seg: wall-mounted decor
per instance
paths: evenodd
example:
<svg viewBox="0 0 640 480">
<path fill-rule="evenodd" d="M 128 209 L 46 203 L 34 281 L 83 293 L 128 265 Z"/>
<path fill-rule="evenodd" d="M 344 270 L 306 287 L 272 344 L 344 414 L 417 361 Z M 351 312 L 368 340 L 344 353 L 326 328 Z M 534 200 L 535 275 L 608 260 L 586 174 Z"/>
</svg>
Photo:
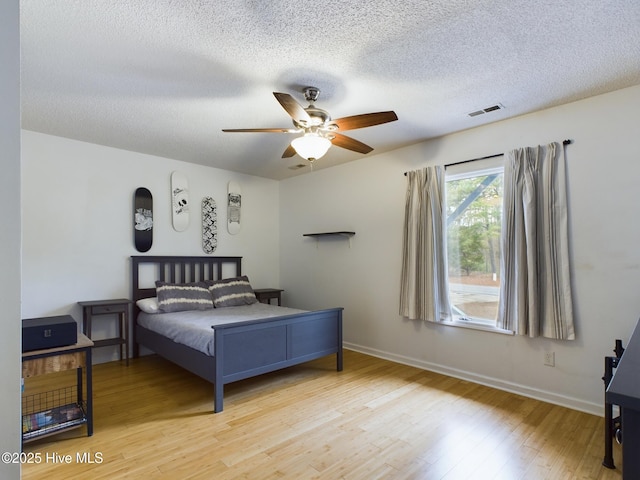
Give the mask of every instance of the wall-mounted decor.
<svg viewBox="0 0 640 480">
<path fill-rule="evenodd" d="M 316 239 L 316 247 L 318 247 L 318 240 L 322 238 L 329 237 L 343 237 L 348 238 L 349 242 L 349 248 L 351 248 L 351 237 L 355 236 L 355 231 L 328 231 L 330 232 L 308 233 L 302 235 L 305 237 L 310 237 Z"/>
<path fill-rule="evenodd" d="M 153 233 L 153 202 L 151 193 L 147 188 L 141 187 L 136 189 L 134 196 L 134 240 L 135 248 L 140 252 L 146 252 L 152 247 Z"/>
<path fill-rule="evenodd" d="M 173 172 L 171 176 L 172 211 L 172 218 L 173 228 L 179 232 L 186 230 L 189 224 L 189 200 L 187 178 L 180 172 Z"/>
<path fill-rule="evenodd" d="M 204 197 L 202 201 L 202 244 L 204 252 L 208 254 L 213 253 L 217 246 L 217 209 L 215 200 L 211 197 Z"/>
<path fill-rule="evenodd" d="M 240 231 L 241 223 L 241 190 L 239 184 L 236 182 L 232 181 L 228 183 L 228 208 L 227 227 L 230 234 L 236 234 Z"/>
</svg>

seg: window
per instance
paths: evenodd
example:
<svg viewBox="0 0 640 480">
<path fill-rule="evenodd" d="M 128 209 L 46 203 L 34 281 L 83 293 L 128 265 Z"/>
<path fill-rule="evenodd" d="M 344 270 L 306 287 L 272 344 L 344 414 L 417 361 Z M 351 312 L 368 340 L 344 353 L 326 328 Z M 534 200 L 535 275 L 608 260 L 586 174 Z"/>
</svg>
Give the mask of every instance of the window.
<svg viewBox="0 0 640 480">
<path fill-rule="evenodd" d="M 568 246 L 568 225 L 564 152 L 556 142 L 545 145 L 516 149 L 507 153 L 505 159 L 488 166 L 486 159 L 470 162 L 445 169 L 441 166 L 430 166 L 408 173 L 408 179 L 403 240 L 399 314 L 404 317 L 448 325 L 482 329 L 498 333 L 571 340 L 575 339 Z M 451 320 L 452 304 L 457 315 Z"/>
<path fill-rule="evenodd" d="M 446 173 L 447 255 L 449 282 L 449 291 L 454 323 L 495 328 L 498 308 L 500 280 L 500 237 L 502 216 L 503 176 L 502 158 L 498 158 L 448 167 Z"/>
</svg>

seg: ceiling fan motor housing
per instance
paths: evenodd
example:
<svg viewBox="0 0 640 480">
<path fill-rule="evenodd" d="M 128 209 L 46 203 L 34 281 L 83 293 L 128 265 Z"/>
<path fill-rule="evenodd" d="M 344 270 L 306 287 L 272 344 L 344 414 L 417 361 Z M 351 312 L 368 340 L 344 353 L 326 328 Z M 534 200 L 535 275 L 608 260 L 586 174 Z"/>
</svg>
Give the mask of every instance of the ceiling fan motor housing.
<svg viewBox="0 0 640 480">
<path fill-rule="evenodd" d="M 293 122 L 295 126 L 299 128 L 312 127 L 321 127 L 327 125 L 331 121 L 331 117 L 328 112 L 322 109 L 316 107 L 312 105 L 304 109 L 310 117 L 310 121 L 305 124 L 300 124 L 294 120 Z"/>
</svg>

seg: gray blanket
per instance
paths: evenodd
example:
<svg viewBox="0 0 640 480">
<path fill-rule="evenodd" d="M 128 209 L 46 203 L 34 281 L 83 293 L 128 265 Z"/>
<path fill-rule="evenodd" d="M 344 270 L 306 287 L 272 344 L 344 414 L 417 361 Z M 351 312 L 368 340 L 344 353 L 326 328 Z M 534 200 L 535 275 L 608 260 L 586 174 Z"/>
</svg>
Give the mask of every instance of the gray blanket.
<svg viewBox="0 0 640 480">
<path fill-rule="evenodd" d="M 186 345 L 210 356 L 214 356 L 214 332 L 211 327 L 215 325 L 268 318 L 300 313 L 305 311 L 291 308 L 261 303 L 249 305 L 217 308 L 201 311 L 197 310 L 180 312 L 148 314 L 143 312 L 138 316 L 138 324 L 146 328 L 169 338 L 177 343 Z"/>
</svg>

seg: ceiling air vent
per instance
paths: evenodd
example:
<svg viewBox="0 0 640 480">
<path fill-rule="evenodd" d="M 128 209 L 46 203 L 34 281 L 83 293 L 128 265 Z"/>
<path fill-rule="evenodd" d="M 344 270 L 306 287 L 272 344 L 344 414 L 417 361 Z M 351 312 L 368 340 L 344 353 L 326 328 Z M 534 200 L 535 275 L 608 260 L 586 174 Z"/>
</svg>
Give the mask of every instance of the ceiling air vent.
<svg viewBox="0 0 640 480">
<path fill-rule="evenodd" d="M 303 168 L 307 166 L 306 164 L 298 164 L 288 167 L 288 168 L 292 170 L 297 170 Z"/>
<path fill-rule="evenodd" d="M 498 104 L 489 107 L 483 108 L 485 109 L 475 111 L 468 114 L 468 116 L 473 117 L 501 109 L 505 109 L 503 105 L 498 103 Z"/>
</svg>

